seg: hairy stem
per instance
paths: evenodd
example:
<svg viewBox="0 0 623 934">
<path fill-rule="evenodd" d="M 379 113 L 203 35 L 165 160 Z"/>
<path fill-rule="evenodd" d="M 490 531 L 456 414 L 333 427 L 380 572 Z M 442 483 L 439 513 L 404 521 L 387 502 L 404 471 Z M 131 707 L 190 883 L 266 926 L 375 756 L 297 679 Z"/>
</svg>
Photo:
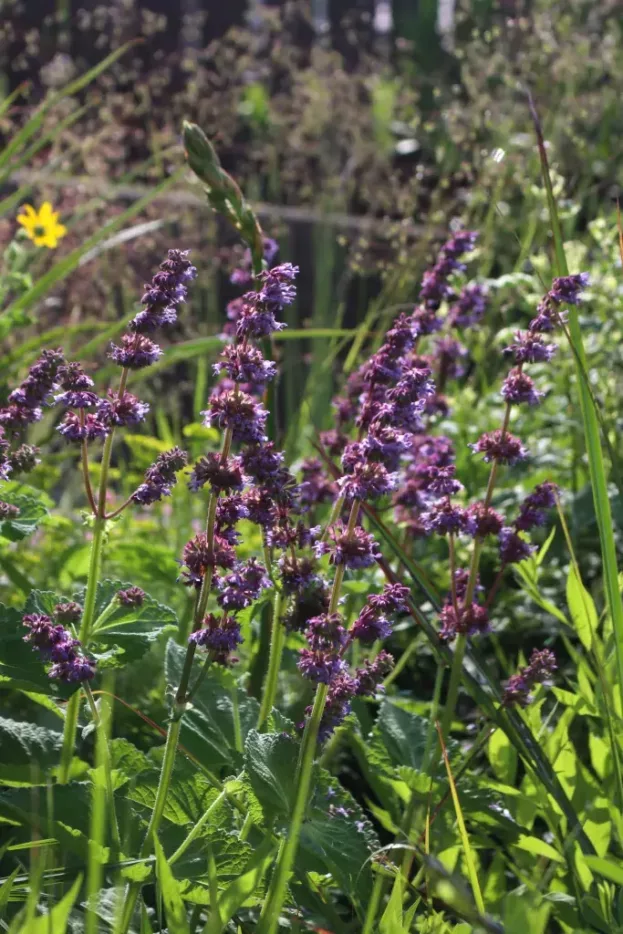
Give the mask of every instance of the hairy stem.
<svg viewBox="0 0 623 934">
<path fill-rule="evenodd" d="M 278 680 L 284 646 L 286 641 L 286 633 L 285 628 L 281 621 L 281 613 L 283 601 L 283 594 L 280 589 L 276 589 L 272 615 L 272 627 L 268 670 L 264 687 L 257 725 L 259 731 L 268 718 L 275 703 L 278 685 Z"/>
</svg>

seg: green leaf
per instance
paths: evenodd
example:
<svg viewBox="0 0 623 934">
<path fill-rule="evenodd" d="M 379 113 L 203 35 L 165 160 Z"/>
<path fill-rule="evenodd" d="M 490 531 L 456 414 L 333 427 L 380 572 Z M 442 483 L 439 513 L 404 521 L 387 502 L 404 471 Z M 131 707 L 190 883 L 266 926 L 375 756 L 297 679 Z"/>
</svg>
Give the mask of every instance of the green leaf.
<svg viewBox="0 0 623 934">
<path fill-rule="evenodd" d="M 3 489 L 0 493 L 1 500 L 14 506 L 20 511 L 16 517 L 4 519 L 0 523 L 0 536 L 12 542 L 20 541 L 34 532 L 43 518 L 48 514 L 48 510 L 41 500 L 30 494 L 20 493 L 13 489 Z"/>
<path fill-rule="evenodd" d="M 555 848 L 540 838 L 523 835 L 513 845 L 520 849 L 537 856 L 544 857 L 552 860 L 556 862 L 564 862 L 564 858 L 560 854 Z"/>
<path fill-rule="evenodd" d="M 245 768 L 250 780 L 251 786 L 262 806 L 267 823 L 276 816 L 287 817 L 291 812 L 296 792 L 294 780 L 299 752 L 299 743 L 286 735 L 271 733 L 261 734 L 252 729 L 247 736 L 245 746 Z"/>
<path fill-rule="evenodd" d="M 259 847 L 255 850 L 244 870 L 239 877 L 230 883 L 219 898 L 218 911 L 211 914 L 204 934 L 219 934 L 239 909 L 253 896 L 257 893 L 268 868 L 274 860 L 277 844 L 270 835 L 266 835 Z"/>
<path fill-rule="evenodd" d="M 57 765 L 62 741 L 62 733 L 24 721 L 22 722 L 0 717 L 0 780 L 8 784 L 25 784 L 40 783 L 43 772 Z"/>
<path fill-rule="evenodd" d="M 392 892 L 384 912 L 379 921 L 379 934 L 408 934 L 408 930 L 403 926 L 403 913 L 402 909 L 403 893 L 403 888 L 400 882 L 400 877 L 397 876 L 392 888 Z"/>
<path fill-rule="evenodd" d="M 488 742 L 488 754 L 494 773 L 499 780 L 510 785 L 514 783 L 517 766 L 517 751 L 503 731 L 497 728 L 492 734 Z"/>
<path fill-rule="evenodd" d="M 580 641 L 586 650 L 590 651 L 598 625 L 598 615 L 592 598 L 584 586 L 574 565 L 571 565 L 567 580 L 566 593 L 567 601 L 571 617 Z"/>
<path fill-rule="evenodd" d="M 156 874 L 159 886 L 159 893 L 162 898 L 169 934 L 190 934 L 190 929 L 188 924 L 186 908 L 182 898 L 179 885 L 169 866 L 158 838 L 154 834 L 154 844 L 156 859 Z"/>
<path fill-rule="evenodd" d="M 391 759 L 396 766 L 406 765 L 418 771 L 422 769 L 426 747 L 429 725 L 427 720 L 384 698 L 381 706 L 375 728 L 378 732 Z"/>
<path fill-rule="evenodd" d="M 359 915 L 363 915 L 373 884 L 371 855 L 380 848 L 379 840 L 364 813 L 352 796 L 328 773 L 321 770 L 318 775 L 315 793 L 301 833 L 300 849 L 296 864 L 298 868 L 321 873 L 330 872 L 338 887 L 350 897 Z"/>
<path fill-rule="evenodd" d="M 598 875 L 618 885 L 623 885 L 623 867 L 619 864 L 607 859 L 596 856 L 585 856 L 584 859 L 589 868 Z"/>
<path fill-rule="evenodd" d="M 192 772 L 186 768 L 183 761 L 174 773 L 164 806 L 163 816 L 174 824 L 185 826 L 197 822 L 202 815 L 218 796 L 219 793 L 196 769 Z M 126 797 L 151 811 L 155 803 L 160 774 L 157 769 L 147 773 L 143 773 L 133 785 L 126 791 Z"/>
<path fill-rule="evenodd" d="M 126 589 L 133 585 L 119 581 L 106 580 L 98 584 L 95 607 L 95 620 L 88 650 L 93 649 L 96 659 L 99 653 L 105 657 L 100 661 L 100 667 L 114 667 L 139 660 L 161 636 L 174 630 L 178 625 L 177 618 L 173 610 L 146 594 L 141 607 L 127 606 L 118 602 L 115 597 L 119 590 Z M 84 603 L 84 590 L 73 597 L 79 602 Z"/>
<path fill-rule="evenodd" d="M 28 934 L 50 934 L 51 930 L 55 934 L 66 934 L 70 914 L 78 896 L 82 883 L 82 876 L 79 876 L 65 896 L 52 907 L 49 914 L 36 917 L 29 922 L 28 929 Z"/>
<path fill-rule="evenodd" d="M 242 767 L 243 744 L 249 731 L 255 727 L 259 713 L 259 703 L 239 689 L 232 673 L 213 664 L 192 699 L 190 709 L 184 714 L 180 743 L 191 752 L 205 768 L 214 773 L 226 768 L 230 774 Z M 165 675 L 169 684 L 178 687 L 187 650 L 169 639 L 165 656 Z M 190 683 L 192 687 L 203 666 L 203 660 L 195 658 Z"/>
</svg>

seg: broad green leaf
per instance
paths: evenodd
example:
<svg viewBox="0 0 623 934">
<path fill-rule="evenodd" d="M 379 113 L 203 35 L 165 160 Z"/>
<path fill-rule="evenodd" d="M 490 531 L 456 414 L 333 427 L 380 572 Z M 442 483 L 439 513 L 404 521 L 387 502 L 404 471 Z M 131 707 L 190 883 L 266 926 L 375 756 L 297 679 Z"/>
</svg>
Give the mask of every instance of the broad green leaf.
<svg viewBox="0 0 623 934">
<path fill-rule="evenodd" d="M 18 721 L 0 717 L 0 780 L 8 784 L 28 784 L 41 782 L 44 772 L 57 764 L 62 742 L 62 733 L 48 729 L 26 721 Z"/>
<path fill-rule="evenodd" d="M 205 929 L 205 934 L 220 934 L 226 924 L 245 903 L 256 894 L 269 866 L 273 863 L 278 843 L 268 834 L 253 854 L 241 875 L 227 886 L 219 898 L 218 913 L 212 913 Z"/>
<path fill-rule="evenodd" d="M 229 775 L 242 766 L 243 745 L 249 731 L 256 726 L 260 705 L 239 688 L 232 673 L 216 666 L 212 666 L 194 696 L 189 710 L 185 713 L 181 733 L 181 744 L 193 754 L 205 768 L 214 773 L 226 768 Z M 165 656 L 165 674 L 169 684 L 176 688 L 179 682 L 187 650 L 169 639 Z M 203 659 L 195 657 L 190 683 L 191 689 L 203 666 Z"/>
<path fill-rule="evenodd" d="M 138 661 L 161 636 L 174 630 L 178 624 L 177 618 L 173 610 L 146 594 L 141 606 L 132 607 L 122 604 L 115 598 L 119 590 L 130 588 L 131 584 L 118 581 L 105 580 L 99 583 L 96 596 L 95 617 L 89 648 L 97 657 L 100 653 L 104 656 L 100 663 L 100 667 L 114 667 Z M 73 597 L 80 602 L 84 601 L 84 590 Z"/>
<path fill-rule="evenodd" d="M 0 521 L 0 536 L 12 542 L 19 541 L 33 533 L 43 518 L 48 514 L 48 510 L 41 500 L 30 494 L 20 493 L 13 489 L 0 489 L 0 500 L 16 507 L 19 511 L 17 516 Z"/>
<path fill-rule="evenodd" d="M 299 752 L 299 742 L 283 734 L 259 733 L 255 730 L 251 730 L 246 738 L 244 759 L 246 771 L 253 789 L 262 806 L 267 822 L 276 816 L 286 817 L 290 814 L 296 792 L 296 788 L 294 780 Z"/>
<path fill-rule="evenodd" d="M 169 866 L 158 838 L 155 835 L 153 840 L 156 858 L 156 873 L 159 889 L 159 894 L 162 899 L 169 934 L 190 934 L 190 929 L 188 923 L 186 907 L 182 898 L 179 885 Z"/>
<path fill-rule="evenodd" d="M 598 625 L 598 615 L 592 598 L 584 586 L 573 564 L 569 570 L 567 581 L 566 592 L 567 601 L 571 617 L 579 639 L 586 650 L 590 651 Z"/>
<path fill-rule="evenodd" d="M 196 770 L 192 772 L 182 764 L 181 767 L 174 773 L 164 806 L 164 817 L 175 824 L 183 826 L 191 825 L 197 821 L 218 796 L 218 791 L 211 786 L 203 775 Z M 142 774 L 126 792 L 126 797 L 151 811 L 154 805 L 160 776 L 159 771 L 154 769 L 150 772 Z"/>
<path fill-rule="evenodd" d="M 403 912 L 402 908 L 403 896 L 403 887 L 400 880 L 400 876 L 397 875 L 393 885 L 391 895 L 379 922 L 379 934 L 408 934 L 408 929 L 403 924 Z"/>
<path fill-rule="evenodd" d="M 534 855 L 544 857 L 552 860 L 556 862 L 564 862 L 563 856 L 552 846 L 540 838 L 532 836 L 522 835 L 514 845 L 518 848 Z"/>
<path fill-rule="evenodd" d="M 429 724 L 427 720 L 386 699 L 382 702 L 375 728 L 378 732 L 393 763 L 397 766 L 406 765 L 417 770 L 421 770 L 424 763 L 424 755 L 426 748 Z"/>
</svg>

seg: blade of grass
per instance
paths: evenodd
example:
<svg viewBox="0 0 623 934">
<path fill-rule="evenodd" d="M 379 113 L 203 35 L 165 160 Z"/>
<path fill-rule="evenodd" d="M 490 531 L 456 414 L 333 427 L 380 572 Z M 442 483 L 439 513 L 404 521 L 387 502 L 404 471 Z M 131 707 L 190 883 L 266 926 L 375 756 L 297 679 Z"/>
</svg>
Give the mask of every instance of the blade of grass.
<svg viewBox="0 0 623 934">
<path fill-rule="evenodd" d="M 436 728 L 438 733 L 454 806 L 466 864 L 476 906 L 481 915 L 485 915 L 485 908 L 477 874 L 475 862 L 461 808 L 449 761 L 441 727 L 437 721 Z"/>
<path fill-rule="evenodd" d="M 593 398 L 583 374 L 587 371 L 587 362 L 577 308 L 572 305 L 569 309 L 569 332 L 578 374 L 578 387 L 591 484 L 601 547 L 606 596 L 613 626 L 618 685 L 623 707 L 623 603 L 619 589 L 615 540 L 600 433 L 600 427 Z M 540 160 L 543 182 L 546 192 L 555 251 L 555 268 L 559 276 L 569 275 L 560 223 L 550 175 L 548 159 L 539 118 L 532 99 L 529 94 L 529 105 L 535 129 Z"/>
</svg>

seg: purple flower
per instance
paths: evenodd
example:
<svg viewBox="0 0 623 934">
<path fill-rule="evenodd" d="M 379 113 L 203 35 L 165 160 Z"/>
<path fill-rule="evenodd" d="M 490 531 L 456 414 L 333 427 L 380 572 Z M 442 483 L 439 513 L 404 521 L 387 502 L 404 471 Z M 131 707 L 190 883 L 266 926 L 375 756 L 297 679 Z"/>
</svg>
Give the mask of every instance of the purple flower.
<svg viewBox="0 0 623 934">
<path fill-rule="evenodd" d="M 28 375 L 18 388 L 12 391 L 8 398 L 9 403 L 15 406 L 33 410 L 46 403 L 52 391 L 56 388 L 59 371 L 64 362 L 64 355 L 62 350 L 44 350 L 36 362 L 30 367 Z"/>
<path fill-rule="evenodd" d="M 456 327 L 470 327 L 478 323 L 484 315 L 486 308 L 486 290 L 480 285 L 473 283 L 465 286 L 461 292 L 457 302 L 450 307 L 448 314 L 449 322 Z"/>
<path fill-rule="evenodd" d="M 126 391 L 121 395 L 110 390 L 107 399 L 100 400 L 97 411 L 97 417 L 100 422 L 112 426 L 125 426 L 139 424 L 144 420 L 150 408 L 149 404 L 141 401 L 134 395 Z"/>
<path fill-rule="evenodd" d="M 250 249 L 246 248 L 242 261 L 241 266 L 233 271 L 230 277 L 230 283 L 241 286 L 245 286 L 251 283 L 253 278 L 252 273 L 252 257 Z M 270 266 L 279 251 L 279 246 L 275 240 L 265 236 L 263 239 L 263 258 L 265 263 Z"/>
<path fill-rule="evenodd" d="M 60 661 L 54 664 L 48 673 L 48 676 L 53 679 L 57 679 L 67 683 L 71 683 L 82 682 L 90 680 L 95 676 L 96 670 L 95 663 L 84 656 L 76 655 L 74 658 Z"/>
<path fill-rule="evenodd" d="M 351 531 L 342 526 L 334 532 L 334 545 L 331 555 L 330 562 L 334 565 L 343 565 L 347 568 L 357 570 L 372 566 L 381 556 L 380 549 L 373 536 L 358 526 Z"/>
<path fill-rule="evenodd" d="M 503 384 L 501 392 L 504 399 L 510 404 L 524 404 L 535 405 L 539 403 L 544 394 L 536 390 L 533 380 L 519 369 L 515 369 L 510 372 Z"/>
<path fill-rule="evenodd" d="M 409 450 L 409 435 L 397 431 L 392 427 L 376 425 L 372 425 L 367 435 L 359 445 L 360 456 L 369 461 L 377 461 L 383 464 L 390 471 L 396 471 L 404 454 Z"/>
<path fill-rule="evenodd" d="M 263 441 L 265 437 L 265 427 L 268 414 L 264 406 L 249 395 L 243 392 L 226 391 L 217 395 L 213 395 L 210 400 L 210 408 L 202 413 L 205 417 L 204 423 L 207 427 L 232 428 L 234 440 L 245 442 L 256 442 Z"/>
<path fill-rule="evenodd" d="M 556 507 L 557 484 L 547 481 L 535 487 L 533 492 L 522 503 L 519 516 L 513 524 L 518 531 L 528 531 L 537 526 L 543 525 L 546 520 L 546 510 Z"/>
<path fill-rule="evenodd" d="M 68 412 L 58 427 L 58 431 L 62 434 L 67 441 L 72 441 L 79 442 L 85 440 L 88 442 L 93 440 L 105 438 L 110 432 L 110 426 L 101 420 L 97 414 L 88 413 L 84 415 L 84 421 L 82 422 L 79 415 L 74 412 Z"/>
<path fill-rule="evenodd" d="M 219 593 L 217 601 L 221 607 L 234 611 L 243 609 L 255 601 L 263 589 L 271 588 L 272 584 L 266 573 L 266 569 L 255 558 L 251 558 L 246 564 L 239 565 L 233 572 L 218 580 Z"/>
<path fill-rule="evenodd" d="M 331 652 L 323 651 L 315 651 L 308 649 L 302 649 L 299 656 L 298 667 L 303 676 L 316 683 L 323 683 L 328 684 L 342 671 L 343 662 Z"/>
<path fill-rule="evenodd" d="M 4 408 L 0 409 L 0 427 L 13 434 L 17 433 L 26 425 L 40 421 L 42 417 L 42 411 L 40 407 L 31 408 L 27 406 L 16 404 L 12 404 Z"/>
<path fill-rule="evenodd" d="M 556 326 L 565 320 L 564 313 L 561 313 L 547 294 L 537 307 L 537 315 L 530 323 L 529 330 L 532 332 L 550 332 L 554 330 Z"/>
<path fill-rule="evenodd" d="M 407 586 L 396 583 L 394 584 L 386 584 L 381 594 L 374 594 L 369 596 L 367 600 L 368 605 L 378 612 L 385 613 L 392 615 L 408 611 L 408 601 L 410 594 L 410 590 Z"/>
<path fill-rule="evenodd" d="M 272 491 L 259 488 L 254 488 L 244 493 L 244 501 L 249 513 L 249 519 L 254 523 L 266 529 L 270 528 L 274 525 L 276 520 L 275 509 L 275 503 Z"/>
<path fill-rule="evenodd" d="M 240 630 L 240 626 L 235 618 L 225 615 L 218 617 L 213 614 L 209 614 L 202 620 L 202 628 L 192 633 L 189 638 L 189 643 L 194 643 L 199 647 L 204 648 L 216 655 L 215 660 L 223 663 L 229 654 L 243 641 Z"/>
<path fill-rule="evenodd" d="M 352 473 L 344 476 L 338 480 L 338 487 L 348 500 L 356 499 L 361 500 L 372 499 L 383 495 L 389 492 L 396 486 L 398 478 L 395 473 L 389 473 L 385 467 L 379 463 L 360 461 L 355 466 Z"/>
<path fill-rule="evenodd" d="M 483 453 L 484 461 L 488 463 L 495 460 L 502 464 L 513 465 L 527 458 L 527 450 L 518 438 L 507 432 L 499 429 L 492 432 L 483 434 L 476 443 L 468 446 L 476 453 Z"/>
<path fill-rule="evenodd" d="M 358 640 L 363 644 L 369 645 L 380 639 L 386 639 L 392 632 L 392 623 L 376 609 L 368 604 L 361 611 L 359 615 L 355 620 L 350 630 L 351 637 Z"/>
<path fill-rule="evenodd" d="M 139 333 L 121 335 L 121 346 L 111 343 L 108 354 L 109 358 L 118 365 L 130 369 L 140 369 L 148 367 L 157 361 L 163 355 L 160 347 L 145 336 Z"/>
<path fill-rule="evenodd" d="M 141 300 L 146 309 L 137 314 L 129 326 L 132 331 L 142 333 L 150 332 L 161 326 L 174 323 L 177 317 L 176 306 L 187 299 L 187 291 L 185 283 L 195 278 L 196 270 L 188 259 L 189 251 L 169 250 L 167 259 L 160 266 L 161 271 L 155 274 L 150 284 L 145 286 L 146 290 Z"/>
<path fill-rule="evenodd" d="M 288 631 L 303 632 L 309 619 L 326 612 L 329 606 L 329 590 L 325 582 L 314 575 L 306 585 L 292 595 L 287 611 L 283 619 L 284 625 Z"/>
<path fill-rule="evenodd" d="M 251 383 L 259 387 L 274 379 L 277 373 L 277 368 L 274 362 L 266 360 L 258 348 L 250 344 L 240 344 L 238 345 L 228 345 L 221 354 L 221 360 L 214 365 L 214 370 L 216 374 L 224 371 L 232 381 L 239 383 Z"/>
<path fill-rule="evenodd" d="M 483 538 L 490 535 L 498 535 L 503 526 L 504 520 L 502 515 L 490 507 L 485 507 L 484 502 L 476 502 L 468 507 L 468 512 L 474 527 L 474 534 L 479 537 Z"/>
<path fill-rule="evenodd" d="M 224 492 L 243 489 L 245 479 L 242 469 L 242 463 L 240 457 L 229 457 L 223 462 L 221 454 L 212 452 L 197 461 L 191 473 L 188 485 L 193 492 L 198 492 L 207 482 L 215 491 Z"/>
<path fill-rule="evenodd" d="M 273 441 L 261 444 L 250 444 L 242 452 L 242 464 L 247 474 L 258 484 L 262 486 L 270 486 L 280 477 L 284 462 L 284 454 L 276 450 Z"/>
<path fill-rule="evenodd" d="M 526 559 L 536 550 L 536 546 L 532 545 L 523 539 L 511 527 L 503 527 L 499 534 L 500 559 L 503 565 L 518 563 Z"/>
<path fill-rule="evenodd" d="M 440 381 L 448 379 L 458 379 L 465 374 L 465 367 L 460 361 L 468 356 L 468 349 L 457 340 L 449 336 L 438 339 L 435 343 L 435 356 L 438 360 Z"/>
<path fill-rule="evenodd" d="M 53 396 L 55 402 L 66 407 L 80 409 L 91 408 L 97 405 L 101 401 L 95 392 L 80 390 L 70 390 Z"/>
<path fill-rule="evenodd" d="M 207 534 L 199 533 L 184 546 L 182 557 L 182 563 L 186 570 L 183 575 L 187 583 L 200 586 L 208 568 L 221 567 L 229 571 L 234 567 L 236 560 L 234 550 L 230 544 L 219 536 L 215 535 L 212 550 L 208 546 Z"/>
<path fill-rule="evenodd" d="M 40 463 L 40 459 L 38 458 L 39 450 L 36 446 L 24 444 L 15 450 L 8 452 L 7 460 L 11 470 L 17 473 L 27 473 L 34 469 L 35 466 Z M 0 458 L 3 456 L 0 451 Z"/>
<path fill-rule="evenodd" d="M 513 354 L 515 363 L 517 364 L 547 362 L 551 360 L 557 349 L 556 345 L 545 343 L 537 332 L 529 331 L 523 332 L 519 331 L 515 333 L 513 345 L 505 348 L 503 353 Z"/>
<path fill-rule="evenodd" d="M 326 651 L 339 652 L 347 642 L 347 634 L 342 624 L 343 619 L 340 613 L 324 613 L 308 620 L 305 635 L 309 648 L 315 652 Z"/>
<path fill-rule="evenodd" d="M 146 594 L 141 588 L 135 586 L 117 592 L 116 597 L 119 602 L 124 606 L 137 608 L 142 606 L 144 602 Z"/>
<path fill-rule="evenodd" d="M 426 464 L 416 467 L 417 476 L 421 478 L 422 488 L 428 493 L 438 496 L 450 496 L 459 492 L 463 489 L 463 485 L 455 477 L 455 465 L 452 464 L 442 467 L 435 465 Z"/>
<path fill-rule="evenodd" d="M 550 650 L 544 649 L 539 651 L 535 649 L 532 653 L 529 664 L 508 680 L 502 699 L 503 706 L 518 704 L 523 707 L 527 706 L 531 701 L 530 690 L 538 683 L 542 683 L 550 678 L 557 669 L 555 655 Z"/>
<path fill-rule="evenodd" d="M 487 632 L 489 628 L 488 614 L 485 608 L 474 601 L 467 606 L 459 605 L 458 614 L 452 602 L 445 604 L 440 613 L 439 617 L 441 625 L 439 636 L 443 641 L 451 641 L 457 634 L 472 636 Z"/>
<path fill-rule="evenodd" d="M 433 531 L 440 535 L 465 533 L 474 534 L 474 523 L 468 511 L 463 507 L 453 504 L 449 498 L 432 505 L 430 509 L 421 516 L 422 521 L 429 531 Z"/>
<path fill-rule="evenodd" d="M 589 273 L 581 273 L 567 276 L 554 278 L 552 287 L 548 294 L 549 299 L 557 304 L 563 304 L 578 305 L 580 301 L 580 293 L 587 287 L 589 280 Z"/>
<path fill-rule="evenodd" d="M 291 593 L 303 590 L 317 579 L 315 562 L 311 559 L 288 555 L 286 554 L 280 558 L 278 562 L 283 588 L 286 593 Z"/>
<path fill-rule="evenodd" d="M 53 612 L 54 618 L 57 623 L 64 624 L 68 623 L 73 624 L 77 623 L 81 619 L 82 613 L 82 607 L 77 603 L 72 601 L 55 605 Z"/>
<path fill-rule="evenodd" d="M 161 453 L 153 464 L 146 470 L 144 482 L 132 495 L 132 501 L 144 505 L 148 505 L 160 500 L 164 496 L 171 495 L 171 488 L 176 484 L 176 475 L 187 463 L 187 453 L 176 447 L 168 451 Z"/>
<path fill-rule="evenodd" d="M 334 429 L 331 429 L 326 431 L 320 432 L 320 441 L 330 456 L 335 457 L 341 455 L 348 441 L 347 436 Z"/>
<path fill-rule="evenodd" d="M 332 501 L 335 495 L 336 489 L 335 483 L 326 477 L 324 465 L 318 458 L 308 458 L 301 463 L 302 480 L 299 486 L 300 494 L 300 501 L 303 506 L 309 507 L 326 502 Z"/>
<path fill-rule="evenodd" d="M 331 682 L 318 734 L 318 741 L 322 743 L 333 733 L 351 711 L 351 699 L 357 695 L 359 682 L 342 670 Z M 311 707 L 305 712 L 311 715 Z"/>
<path fill-rule="evenodd" d="M 364 666 L 355 670 L 355 678 L 358 684 L 357 691 L 357 696 L 373 696 L 379 689 L 382 685 L 382 681 L 387 677 L 393 668 L 394 662 L 393 656 L 382 649 L 371 663 L 367 658 L 364 662 Z"/>
<path fill-rule="evenodd" d="M 258 301 L 274 309 L 282 310 L 284 306 L 292 303 L 296 297 L 296 288 L 293 283 L 299 272 L 299 267 L 289 263 L 285 263 L 268 270 L 262 271 L 257 277 L 263 285 L 257 294 Z"/>
<path fill-rule="evenodd" d="M 422 367 L 412 366 L 404 371 L 396 386 L 387 392 L 387 398 L 392 402 L 402 405 L 420 401 L 434 392 L 434 384 L 431 379 L 431 369 L 427 366 Z"/>
</svg>

